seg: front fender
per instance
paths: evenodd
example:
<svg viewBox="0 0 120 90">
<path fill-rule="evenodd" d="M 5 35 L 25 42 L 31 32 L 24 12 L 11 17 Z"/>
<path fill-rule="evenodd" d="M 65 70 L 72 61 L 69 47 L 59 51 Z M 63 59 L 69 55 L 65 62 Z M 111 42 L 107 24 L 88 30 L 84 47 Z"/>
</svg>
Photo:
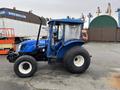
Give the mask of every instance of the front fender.
<svg viewBox="0 0 120 90">
<path fill-rule="evenodd" d="M 24 52 L 25 53 L 30 52 L 28 53 L 35 51 L 36 50 L 36 46 L 34 45 L 27 45 L 20 48 L 22 49 L 18 52 Z"/>
<path fill-rule="evenodd" d="M 84 41 L 80 40 L 70 40 L 72 41 L 68 41 L 64 43 L 64 46 L 62 46 L 58 49 L 57 54 L 57 60 L 58 62 L 62 62 L 63 59 L 66 52 L 73 47 L 77 46 L 81 46 L 80 47 L 84 44 Z"/>
</svg>

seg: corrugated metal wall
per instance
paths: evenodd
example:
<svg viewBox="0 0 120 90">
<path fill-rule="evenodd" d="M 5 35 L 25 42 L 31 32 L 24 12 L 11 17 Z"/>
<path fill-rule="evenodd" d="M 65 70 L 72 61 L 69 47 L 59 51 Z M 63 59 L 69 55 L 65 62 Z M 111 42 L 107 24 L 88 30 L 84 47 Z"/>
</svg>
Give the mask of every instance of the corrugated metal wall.
<svg viewBox="0 0 120 90">
<path fill-rule="evenodd" d="M 98 41 L 103 42 L 120 42 L 120 28 L 115 30 L 109 30 L 111 29 L 107 30 L 102 29 L 104 30 L 91 30 L 93 31 L 88 30 L 89 40 L 89 41 L 93 41 L 100 42 Z"/>
</svg>

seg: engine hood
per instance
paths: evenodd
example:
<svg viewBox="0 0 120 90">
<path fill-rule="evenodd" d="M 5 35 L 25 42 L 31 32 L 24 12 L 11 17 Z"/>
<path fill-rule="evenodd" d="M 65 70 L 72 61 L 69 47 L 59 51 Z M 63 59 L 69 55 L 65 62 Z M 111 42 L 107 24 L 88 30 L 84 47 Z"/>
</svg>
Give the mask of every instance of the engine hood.
<svg viewBox="0 0 120 90">
<path fill-rule="evenodd" d="M 28 40 L 21 43 L 23 46 L 23 44 L 36 45 L 36 41 L 38 40 Z M 41 46 L 45 46 L 47 41 L 48 40 L 43 39 L 41 40 L 39 40 L 38 45 Z"/>
<path fill-rule="evenodd" d="M 18 50 L 16 51 L 21 52 L 34 52 L 32 51 L 36 50 L 36 41 L 38 40 L 27 40 L 29 41 L 25 41 L 21 43 L 20 42 L 20 46 Z M 41 39 L 43 40 L 39 40 L 38 45 L 39 48 L 45 48 L 47 46 L 47 42 L 49 42 L 45 39 Z"/>
</svg>

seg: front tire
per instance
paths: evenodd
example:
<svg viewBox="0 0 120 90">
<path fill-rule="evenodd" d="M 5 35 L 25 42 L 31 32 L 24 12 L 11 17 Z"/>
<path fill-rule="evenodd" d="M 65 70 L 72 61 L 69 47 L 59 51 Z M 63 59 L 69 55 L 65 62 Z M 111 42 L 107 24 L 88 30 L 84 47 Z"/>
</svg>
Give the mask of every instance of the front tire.
<svg viewBox="0 0 120 90">
<path fill-rule="evenodd" d="M 90 56 L 88 52 L 82 47 L 78 46 L 72 48 L 68 51 L 67 52 L 64 57 L 64 65 L 65 67 L 69 72 L 77 74 L 85 72 L 88 68 L 90 64 Z"/>
<path fill-rule="evenodd" d="M 37 69 L 37 65 L 36 61 L 33 57 L 28 55 L 26 55 L 19 57 L 15 62 L 14 67 L 14 71 L 16 75 L 22 78 L 30 77 L 33 76 Z"/>
</svg>

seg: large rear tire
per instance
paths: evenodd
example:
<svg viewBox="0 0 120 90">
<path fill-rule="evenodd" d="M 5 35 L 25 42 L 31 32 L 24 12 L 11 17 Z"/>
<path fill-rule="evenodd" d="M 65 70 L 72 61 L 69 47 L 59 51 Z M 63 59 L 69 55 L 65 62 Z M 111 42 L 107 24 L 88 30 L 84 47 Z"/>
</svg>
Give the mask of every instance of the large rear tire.
<svg viewBox="0 0 120 90">
<path fill-rule="evenodd" d="M 88 52 L 82 47 L 78 46 L 72 48 L 68 51 L 67 52 L 64 57 L 64 65 L 69 72 L 77 74 L 85 72 L 88 68 L 90 64 L 90 56 Z"/>
<path fill-rule="evenodd" d="M 28 55 L 26 55 L 19 57 L 15 62 L 14 67 L 14 71 L 16 75 L 22 78 L 30 77 L 33 76 L 37 69 L 37 65 L 36 61 L 33 57 Z"/>
</svg>

